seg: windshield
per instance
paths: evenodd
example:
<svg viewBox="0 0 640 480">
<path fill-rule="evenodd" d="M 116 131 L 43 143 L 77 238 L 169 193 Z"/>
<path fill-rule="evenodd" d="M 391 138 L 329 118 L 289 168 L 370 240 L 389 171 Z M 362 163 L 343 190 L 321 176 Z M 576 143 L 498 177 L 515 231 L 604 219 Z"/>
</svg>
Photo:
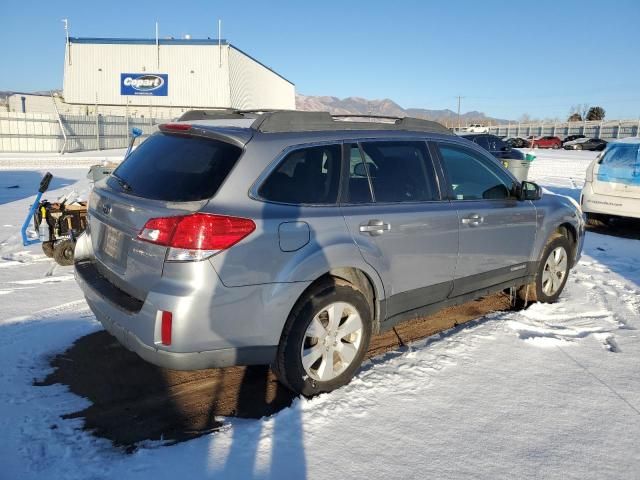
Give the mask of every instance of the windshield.
<svg viewBox="0 0 640 480">
<path fill-rule="evenodd" d="M 640 185 L 640 144 L 612 144 L 605 152 L 600 162 L 600 166 L 598 170 L 598 180 L 608 182 L 622 183 L 630 185 Z"/>
</svg>

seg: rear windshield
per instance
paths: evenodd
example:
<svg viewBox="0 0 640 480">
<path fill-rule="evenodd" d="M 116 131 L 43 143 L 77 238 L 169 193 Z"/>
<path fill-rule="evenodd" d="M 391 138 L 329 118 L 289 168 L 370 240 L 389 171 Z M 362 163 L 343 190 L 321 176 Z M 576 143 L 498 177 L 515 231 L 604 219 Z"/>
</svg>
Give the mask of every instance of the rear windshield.
<svg viewBox="0 0 640 480">
<path fill-rule="evenodd" d="M 242 151 L 239 147 L 219 141 L 194 137 L 158 133 L 150 137 L 137 148 L 114 172 L 107 182 L 110 187 L 121 190 L 133 195 L 151 199 L 177 202 L 201 200 L 213 197 L 235 164 Z"/>
<path fill-rule="evenodd" d="M 640 185 L 640 145 L 636 144 L 614 144 L 609 146 L 600 161 L 600 166 L 598 170 L 598 180 L 635 185 Z"/>
</svg>

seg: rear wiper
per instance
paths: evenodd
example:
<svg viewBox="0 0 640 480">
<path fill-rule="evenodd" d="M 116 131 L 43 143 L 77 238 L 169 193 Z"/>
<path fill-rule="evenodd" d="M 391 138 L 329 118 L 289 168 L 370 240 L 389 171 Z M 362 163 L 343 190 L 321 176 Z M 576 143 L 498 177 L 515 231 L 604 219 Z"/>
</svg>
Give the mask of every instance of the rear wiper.
<svg viewBox="0 0 640 480">
<path fill-rule="evenodd" d="M 111 175 L 119 184 L 125 191 L 132 191 L 131 187 L 124 179 L 113 173 Z"/>
</svg>

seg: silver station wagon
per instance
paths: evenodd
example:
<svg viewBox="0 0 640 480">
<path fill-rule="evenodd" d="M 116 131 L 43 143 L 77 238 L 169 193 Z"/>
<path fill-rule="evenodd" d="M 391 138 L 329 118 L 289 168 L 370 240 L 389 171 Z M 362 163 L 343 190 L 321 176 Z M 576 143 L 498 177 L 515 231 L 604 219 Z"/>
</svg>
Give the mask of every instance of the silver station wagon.
<svg viewBox="0 0 640 480">
<path fill-rule="evenodd" d="M 334 389 L 348 382 L 359 368 L 372 336 L 406 320 L 491 293 L 514 287 L 523 300 L 550 302 L 557 300 L 582 249 L 584 223 L 579 206 L 566 197 L 543 193 L 535 183 L 518 181 L 486 151 L 433 122 L 414 119 L 340 118 L 319 112 L 274 112 L 190 111 L 175 123 L 164 124 L 126 159 L 111 176 L 95 185 L 89 204 L 90 227 L 76 244 L 75 275 L 95 316 L 122 344 L 151 363 L 174 369 L 201 369 L 234 365 L 270 364 L 282 383 L 295 392 L 310 395 Z"/>
</svg>

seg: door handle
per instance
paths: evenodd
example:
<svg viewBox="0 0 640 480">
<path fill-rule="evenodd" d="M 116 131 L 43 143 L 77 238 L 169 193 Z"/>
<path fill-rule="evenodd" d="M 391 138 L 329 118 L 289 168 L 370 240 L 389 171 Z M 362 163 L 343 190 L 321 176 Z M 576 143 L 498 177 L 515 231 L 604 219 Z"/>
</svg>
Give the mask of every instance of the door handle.
<svg viewBox="0 0 640 480">
<path fill-rule="evenodd" d="M 382 221 L 382 220 L 373 219 L 364 224 L 359 225 L 359 231 L 362 233 L 368 233 L 373 236 L 377 235 L 381 235 L 385 232 L 391 230 L 391 225 Z"/>
<path fill-rule="evenodd" d="M 462 218 L 461 223 L 465 225 L 473 226 L 477 226 L 483 223 L 484 219 L 481 215 L 477 214 L 472 214 L 467 217 Z"/>
</svg>

